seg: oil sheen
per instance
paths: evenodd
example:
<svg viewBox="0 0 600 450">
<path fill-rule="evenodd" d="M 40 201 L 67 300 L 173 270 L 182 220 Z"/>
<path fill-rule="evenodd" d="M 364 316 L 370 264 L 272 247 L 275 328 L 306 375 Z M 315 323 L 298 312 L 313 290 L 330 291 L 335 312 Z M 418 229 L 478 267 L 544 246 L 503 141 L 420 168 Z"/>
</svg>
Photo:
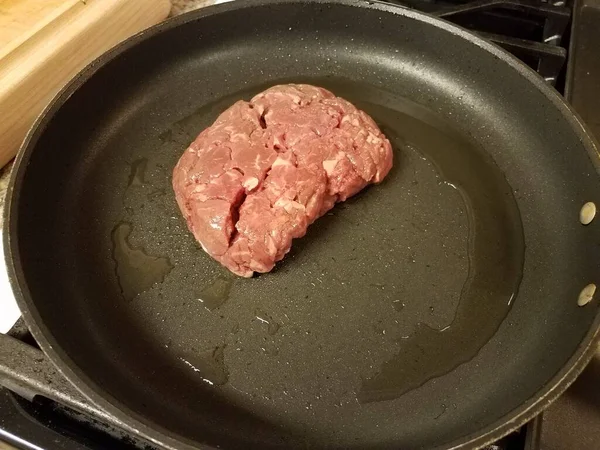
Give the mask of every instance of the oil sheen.
<svg viewBox="0 0 600 450">
<path fill-rule="evenodd" d="M 132 225 L 127 222 L 121 222 L 116 225 L 111 234 L 113 245 L 113 258 L 115 262 L 115 270 L 121 291 L 126 300 L 131 300 L 141 293 L 151 288 L 154 284 L 162 282 L 165 276 L 170 272 L 173 267 L 169 258 L 149 255 L 141 248 L 137 248 L 131 245 L 129 239 L 132 229 Z"/>
<path fill-rule="evenodd" d="M 433 378 L 449 372 L 461 364 L 471 360 L 494 334 L 507 314 L 516 295 L 521 280 L 525 245 L 520 214 L 511 189 L 504 176 L 491 159 L 478 147 L 424 108 L 406 103 L 404 111 L 393 110 L 381 105 L 357 102 L 358 106 L 373 116 L 396 150 L 410 145 L 434 165 L 442 182 L 459 192 L 463 200 L 468 220 L 468 275 L 463 285 L 457 310 L 452 324 L 441 329 L 435 329 L 423 323 L 418 324 L 414 333 L 402 342 L 401 350 L 384 363 L 377 374 L 364 381 L 357 395 L 360 402 L 366 402 L 393 399 Z"/>
</svg>

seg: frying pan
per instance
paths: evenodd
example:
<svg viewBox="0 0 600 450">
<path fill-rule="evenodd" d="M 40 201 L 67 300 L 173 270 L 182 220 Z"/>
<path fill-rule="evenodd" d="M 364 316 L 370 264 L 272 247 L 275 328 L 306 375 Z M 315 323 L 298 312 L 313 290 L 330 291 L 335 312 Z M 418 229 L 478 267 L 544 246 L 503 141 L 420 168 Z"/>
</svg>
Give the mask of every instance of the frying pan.
<svg viewBox="0 0 600 450">
<path fill-rule="evenodd" d="M 78 389 L 129 429 L 165 448 L 474 448 L 495 440 L 532 418 L 562 392 L 589 360 L 597 345 L 598 300 L 578 307 L 578 295 L 587 284 L 599 284 L 600 226 L 578 222 L 583 203 L 600 201 L 597 148 L 572 110 L 540 77 L 498 48 L 442 20 L 396 6 L 349 0 L 259 0 L 221 5 L 182 16 L 137 35 L 91 64 L 58 95 L 30 132 L 19 155 L 9 189 L 5 229 L 5 246 L 13 288 L 27 323 L 43 350 Z M 235 99 L 248 98 L 271 84 L 305 81 L 329 88 L 369 112 L 394 144 L 395 167 L 383 183 L 369 188 L 318 220 L 273 272 L 250 279 L 234 278 L 200 250 L 179 215 L 170 186 L 171 169 L 189 142 Z"/>
</svg>

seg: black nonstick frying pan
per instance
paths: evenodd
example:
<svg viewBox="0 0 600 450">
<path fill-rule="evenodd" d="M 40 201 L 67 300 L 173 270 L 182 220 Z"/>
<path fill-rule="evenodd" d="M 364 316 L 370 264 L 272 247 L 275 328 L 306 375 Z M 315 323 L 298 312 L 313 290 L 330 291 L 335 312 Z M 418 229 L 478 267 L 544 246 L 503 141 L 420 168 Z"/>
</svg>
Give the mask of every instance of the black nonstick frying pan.
<svg viewBox="0 0 600 450">
<path fill-rule="evenodd" d="M 166 448 L 474 448 L 497 439 L 533 417 L 559 395 L 582 369 L 597 347 L 598 299 L 578 307 L 580 291 L 599 281 L 600 224 L 581 225 L 578 214 L 585 202 L 600 202 L 597 149 L 575 114 L 541 78 L 503 51 L 442 20 L 384 3 L 345 0 L 306 1 L 261 0 L 236 2 L 191 13 L 141 33 L 94 62 L 68 85 L 38 120 L 20 152 L 10 186 L 5 226 L 5 245 L 12 284 L 25 319 L 43 350 L 78 389 L 129 429 Z M 250 279 L 235 278 L 200 250 L 180 217 L 170 185 L 172 168 L 188 143 L 226 107 L 275 83 L 308 82 L 326 87 L 364 109 L 376 120 L 395 146 L 395 166 L 386 180 L 352 198 L 315 223 L 273 272 Z"/>
</svg>

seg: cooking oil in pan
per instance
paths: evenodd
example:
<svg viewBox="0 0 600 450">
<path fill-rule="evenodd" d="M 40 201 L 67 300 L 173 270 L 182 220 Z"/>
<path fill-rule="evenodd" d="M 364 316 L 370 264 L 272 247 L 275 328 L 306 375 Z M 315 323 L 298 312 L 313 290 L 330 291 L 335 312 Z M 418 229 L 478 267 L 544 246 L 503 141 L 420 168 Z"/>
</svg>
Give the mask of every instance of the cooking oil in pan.
<svg viewBox="0 0 600 450">
<path fill-rule="evenodd" d="M 224 361 L 224 356 L 225 344 L 204 352 L 194 353 L 189 353 L 179 358 L 188 367 L 201 376 L 203 381 L 211 386 L 216 385 L 218 386 L 223 385 L 228 381 L 229 373 Z"/>
<path fill-rule="evenodd" d="M 228 299 L 232 284 L 233 284 L 233 280 L 232 276 L 224 277 L 226 276 L 220 276 L 214 280 L 211 284 L 202 289 L 198 295 L 198 300 L 202 303 L 204 307 L 210 311 L 214 310 L 221 306 Z"/>
<path fill-rule="evenodd" d="M 115 269 L 121 291 L 126 300 L 131 300 L 141 293 L 149 289 L 155 284 L 163 281 L 165 276 L 170 272 L 173 267 L 168 258 L 149 255 L 141 248 L 135 248 L 130 244 L 129 239 L 132 229 L 131 223 L 125 222 L 119 222 L 112 231 L 111 235 L 113 246 L 113 258 L 115 262 Z"/>
<path fill-rule="evenodd" d="M 461 292 L 457 311 L 451 324 L 441 329 L 435 329 L 420 322 L 411 336 L 401 341 L 400 351 L 384 363 L 377 374 L 363 381 L 358 397 L 361 402 L 366 402 L 393 399 L 433 378 L 449 372 L 461 364 L 471 360 L 493 335 L 508 312 L 521 280 L 524 254 L 524 239 L 519 211 L 509 185 L 493 161 L 467 139 L 419 106 L 405 105 L 407 111 L 399 112 L 379 105 L 356 102 L 378 122 L 396 149 L 409 149 L 419 152 L 436 168 L 440 181 L 458 192 L 462 198 L 468 219 L 468 273 Z"/>
<path fill-rule="evenodd" d="M 255 309 L 255 316 L 257 320 L 266 325 L 267 329 L 267 333 L 270 335 L 274 335 L 277 333 L 281 326 L 278 322 L 275 321 L 271 315 L 260 309 Z"/>
<path fill-rule="evenodd" d="M 131 164 L 131 169 L 129 178 L 128 182 L 128 186 L 140 186 L 144 184 L 145 180 L 144 181 L 146 169 L 148 161 L 146 158 L 142 158 L 135 161 Z"/>
</svg>

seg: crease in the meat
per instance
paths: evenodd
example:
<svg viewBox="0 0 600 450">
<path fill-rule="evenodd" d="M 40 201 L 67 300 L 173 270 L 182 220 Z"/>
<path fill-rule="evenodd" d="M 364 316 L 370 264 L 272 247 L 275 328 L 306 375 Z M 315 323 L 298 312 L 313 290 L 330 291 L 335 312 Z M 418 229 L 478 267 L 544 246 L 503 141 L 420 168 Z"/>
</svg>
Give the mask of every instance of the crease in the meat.
<svg viewBox="0 0 600 450">
<path fill-rule="evenodd" d="M 277 153 L 281 153 L 286 151 L 288 150 L 293 151 L 292 149 L 288 149 L 287 142 L 286 143 L 287 137 L 287 133 L 283 132 L 280 137 L 276 136 L 273 136 L 273 148 Z"/>
<path fill-rule="evenodd" d="M 244 191 L 240 196 L 239 200 L 231 204 L 230 213 L 232 224 L 232 231 L 229 237 L 229 249 L 239 233 L 239 231 L 237 228 L 237 224 L 239 220 L 240 214 L 240 209 L 242 205 L 245 201 L 248 195 Z"/>
<path fill-rule="evenodd" d="M 237 167 L 232 167 L 229 169 L 237 172 L 243 177 L 245 176 L 245 174 L 243 170 L 241 168 Z"/>
<path fill-rule="evenodd" d="M 259 116 L 259 124 L 262 129 L 265 130 L 267 129 L 267 125 L 265 117 L 268 111 L 268 108 L 265 108 L 261 113 Z"/>
</svg>

